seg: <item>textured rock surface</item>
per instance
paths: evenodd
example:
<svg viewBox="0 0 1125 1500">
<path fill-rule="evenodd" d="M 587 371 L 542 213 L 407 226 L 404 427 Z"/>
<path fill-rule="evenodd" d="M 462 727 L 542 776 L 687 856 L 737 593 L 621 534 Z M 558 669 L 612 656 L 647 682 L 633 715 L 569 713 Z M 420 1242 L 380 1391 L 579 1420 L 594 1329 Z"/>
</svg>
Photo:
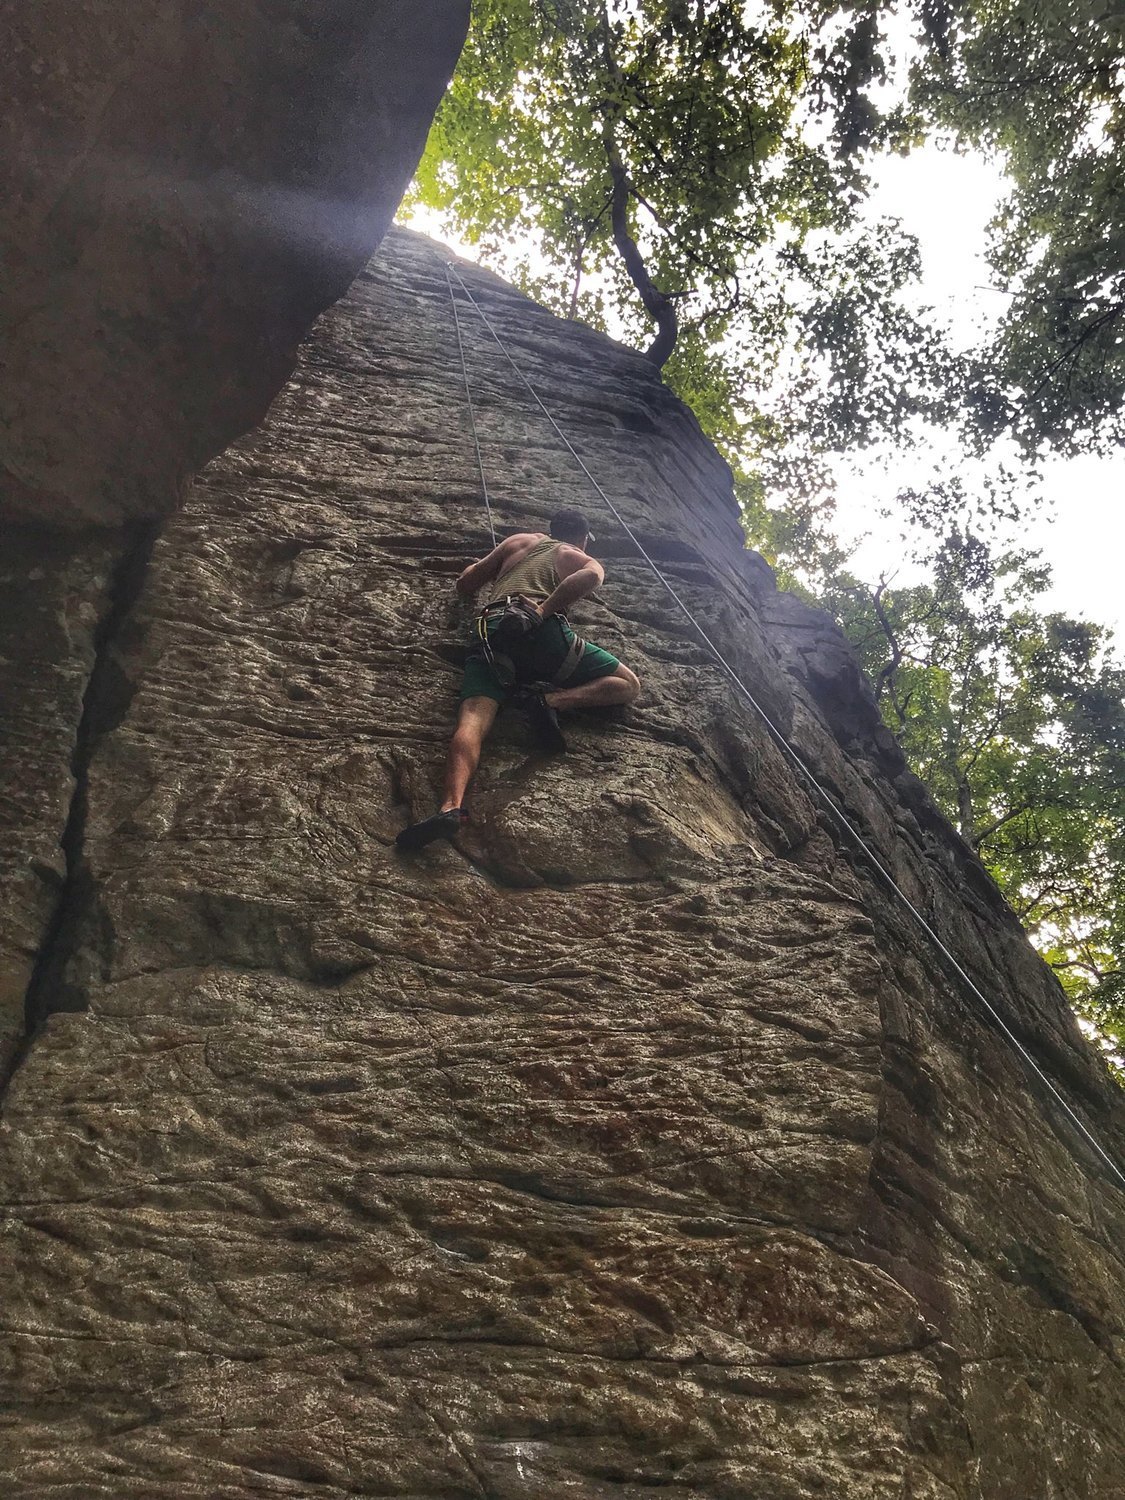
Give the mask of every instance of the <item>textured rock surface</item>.
<svg viewBox="0 0 1125 1500">
<path fill-rule="evenodd" d="M 290 372 L 296 346 L 315 316 L 343 292 L 385 231 L 415 163 L 466 30 L 469 0 L 145 0 L 124 5 L 118 0 L 0 0 L 0 191 L 5 213 L 0 239 L 0 431 L 0 515 L 107 524 L 168 511 L 187 476 L 258 419 Z"/>
<path fill-rule="evenodd" d="M 73 845 L 81 800 L 72 766 L 100 629 L 111 615 L 115 581 L 123 556 L 120 536 L 71 539 L 42 528 L 6 528 L 0 574 L 0 785 L 4 791 L 0 809 L 0 888 L 3 892 L 3 922 L 0 926 L 0 1077 L 5 1072 L 24 1029 L 25 1003 L 40 954 L 55 949 L 58 934 L 50 929 L 68 873 L 67 847 Z"/>
<path fill-rule="evenodd" d="M 1008 1049 L 975 1015 L 882 889 L 847 855 L 752 714 L 732 693 L 613 524 L 597 522 L 610 578 L 584 624 L 642 674 L 643 698 L 629 711 L 575 718 L 565 762 L 534 757 L 518 722 L 501 719 L 460 844 L 398 859 L 393 834 L 434 800 L 458 676 L 450 581 L 485 538 L 441 256 L 431 244 L 397 232 L 345 301 L 326 315 L 265 425 L 211 465 L 157 541 L 139 598 L 121 584 L 100 636 L 78 775 L 86 791 L 40 997 L 89 1010 L 55 1014 L 13 1075 L 0 1132 L 5 1308 L 3 1493 L 11 1497 L 490 1496 L 721 1500 L 1112 1500 L 1123 1472 L 1123 1201 L 1056 1122 Z M 725 469 L 644 361 L 466 272 L 552 406 L 714 638 L 1108 1146 L 1123 1153 L 1122 1112 L 1040 965 L 988 881 L 900 763 L 830 622 L 775 590 L 764 564 L 742 550 Z M 483 439 L 502 525 L 514 528 L 591 497 L 486 337 L 467 319 Z"/>
</svg>

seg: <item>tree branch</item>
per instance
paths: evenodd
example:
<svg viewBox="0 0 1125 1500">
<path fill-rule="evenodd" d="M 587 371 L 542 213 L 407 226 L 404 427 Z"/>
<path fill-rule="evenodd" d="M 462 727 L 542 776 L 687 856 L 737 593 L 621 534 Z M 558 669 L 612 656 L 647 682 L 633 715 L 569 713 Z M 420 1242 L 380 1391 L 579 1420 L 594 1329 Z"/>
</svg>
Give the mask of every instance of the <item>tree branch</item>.
<svg viewBox="0 0 1125 1500">
<path fill-rule="evenodd" d="M 612 188 L 610 203 L 612 232 L 615 245 L 646 310 L 657 324 L 657 334 L 645 356 L 661 369 L 672 353 L 678 337 L 678 319 L 674 300 L 655 286 L 629 227 L 628 216 L 629 198 L 634 191 L 621 155 L 614 130 L 618 110 L 611 97 L 605 104 L 602 137 Z M 614 90 L 620 96 L 624 82 L 621 70 L 613 51 L 608 11 L 602 5 L 601 38 L 605 68 Z"/>
<path fill-rule="evenodd" d="M 879 625 L 891 654 L 890 659 L 882 668 L 875 685 L 876 702 L 880 701 L 886 690 L 902 729 L 906 726 L 906 704 L 900 704 L 897 693 L 897 675 L 904 657 L 904 649 L 899 641 L 883 603 L 883 595 L 887 586 L 885 577 L 869 595 Z"/>
<path fill-rule="evenodd" d="M 1099 316 L 1092 320 L 1072 343 L 1054 360 L 1048 365 L 1042 378 L 1036 386 L 1023 400 L 1026 406 L 1038 397 L 1064 363 L 1069 359 L 1091 338 L 1105 326 L 1113 322 L 1125 312 L 1125 303 L 1118 303 L 1111 306 Z"/>
<path fill-rule="evenodd" d="M 1024 802 L 997 818 L 974 836 L 972 843 L 974 848 L 979 851 L 982 843 L 997 832 L 1008 823 L 1021 816 L 1031 810 L 1031 803 Z"/>
<path fill-rule="evenodd" d="M 657 334 L 645 355 L 661 369 L 672 353 L 678 336 L 678 321 L 674 300 L 656 287 L 651 278 L 639 249 L 630 231 L 628 221 L 628 207 L 631 185 L 614 137 L 611 124 L 607 122 L 603 132 L 603 143 L 612 184 L 611 220 L 614 243 L 646 310 L 657 324 Z"/>
</svg>

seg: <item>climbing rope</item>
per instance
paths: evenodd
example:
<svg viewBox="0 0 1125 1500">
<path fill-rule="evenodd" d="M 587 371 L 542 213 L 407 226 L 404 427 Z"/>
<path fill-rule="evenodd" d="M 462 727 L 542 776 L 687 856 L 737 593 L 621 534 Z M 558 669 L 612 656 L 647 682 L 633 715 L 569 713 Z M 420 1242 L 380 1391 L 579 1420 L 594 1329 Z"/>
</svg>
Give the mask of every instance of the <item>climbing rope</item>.
<svg viewBox="0 0 1125 1500">
<path fill-rule="evenodd" d="M 839 828 L 869 862 L 1033 1074 L 1037 1076 L 1083 1138 L 1121 1186 L 1125 1189 L 1125 1173 L 1086 1125 L 993 1004 L 959 962 L 924 915 L 909 898 L 857 828 L 776 725 L 724 656 L 644 547 L 637 535 L 581 458 L 519 365 L 516 363 L 453 263 L 447 263 L 447 280 L 451 269 L 483 324 L 584 475 L 686 619 L 692 625 L 721 670 L 760 719 L 773 741 L 817 796 Z"/>
<path fill-rule="evenodd" d="M 492 546 L 496 546 L 497 538 L 477 429 L 459 317 L 457 302 L 450 274 L 451 264 L 447 262 L 445 267 L 447 283 L 452 307 L 458 347 L 472 434 L 476 455 L 482 491 L 491 538 Z M 462 280 L 458 272 L 458 281 Z"/>
</svg>

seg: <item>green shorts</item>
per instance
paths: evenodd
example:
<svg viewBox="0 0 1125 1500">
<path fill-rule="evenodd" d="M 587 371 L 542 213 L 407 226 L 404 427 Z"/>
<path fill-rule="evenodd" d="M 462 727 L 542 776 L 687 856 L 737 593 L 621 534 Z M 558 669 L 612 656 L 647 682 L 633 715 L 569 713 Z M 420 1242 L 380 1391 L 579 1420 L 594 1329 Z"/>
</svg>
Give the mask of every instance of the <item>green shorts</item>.
<svg viewBox="0 0 1125 1500">
<path fill-rule="evenodd" d="M 549 680 L 553 664 L 557 663 L 562 652 L 576 637 L 568 622 L 559 616 L 552 616 L 533 632 L 519 663 L 517 686 L 504 686 L 486 659 L 475 651 L 471 652 L 466 662 L 460 695 L 461 700 L 481 696 L 503 704 L 510 698 L 520 684 Z M 565 688 L 574 687 L 614 673 L 620 665 L 618 658 L 587 640 L 573 671 L 566 679 Z"/>
</svg>

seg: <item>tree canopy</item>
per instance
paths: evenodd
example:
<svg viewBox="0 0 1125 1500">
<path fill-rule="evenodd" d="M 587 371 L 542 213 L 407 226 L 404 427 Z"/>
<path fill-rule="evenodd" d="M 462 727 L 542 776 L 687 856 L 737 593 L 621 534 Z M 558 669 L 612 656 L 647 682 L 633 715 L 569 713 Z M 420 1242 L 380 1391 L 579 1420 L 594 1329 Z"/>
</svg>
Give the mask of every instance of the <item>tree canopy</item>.
<svg viewBox="0 0 1125 1500">
<path fill-rule="evenodd" d="M 990 258 L 1000 285 L 1012 294 L 995 346 L 987 351 L 972 392 L 986 433 L 1009 428 L 1031 449 L 1044 441 L 1063 449 L 1121 442 L 1125 431 L 1125 9 L 1109 0 L 969 0 L 957 5 L 926 0 L 923 10 L 929 44 L 914 68 L 912 89 L 917 128 L 950 127 L 962 141 L 1000 156 L 1011 186 L 994 223 Z"/>
<path fill-rule="evenodd" d="M 649 352 L 724 449 L 753 464 L 800 431 L 815 449 L 840 449 L 905 431 L 920 411 L 944 419 L 967 407 L 984 439 L 1009 431 L 1031 452 L 1045 441 L 1063 449 L 1116 442 L 1125 434 L 1125 15 L 1107 0 L 907 0 L 896 7 L 846 0 L 476 0 L 470 37 L 417 178 L 416 199 L 449 215 L 456 228 L 555 310 L 619 332 Z M 865 232 L 857 218 L 872 147 L 907 147 L 936 130 L 1002 159 L 1012 186 L 993 227 L 991 265 L 1012 302 L 996 337 L 971 360 L 952 360 L 935 331 L 909 312 L 900 296 L 917 271 L 912 244 L 889 224 Z M 912 33 L 909 91 L 887 90 L 893 23 L 897 41 Z"/>
<path fill-rule="evenodd" d="M 1125 667 L 1109 653 L 1105 629 L 1037 607 L 1050 577 L 1038 557 L 1014 551 L 993 559 L 979 539 L 953 532 L 937 551 L 930 581 L 907 587 L 867 586 L 841 569 L 828 581 L 822 599 L 841 620 L 871 680 L 885 720 L 941 807 L 985 864 L 1079 1009 L 1125 1052 Z"/>
<path fill-rule="evenodd" d="M 941 344 L 898 297 L 917 270 L 916 248 L 891 225 L 865 231 L 856 218 L 863 191 L 858 152 L 871 138 L 879 116 L 862 95 L 872 69 L 849 66 L 854 30 L 871 30 L 863 14 L 827 29 L 824 15 L 791 2 L 756 7 L 723 0 L 478 0 L 466 52 L 436 122 L 416 183 L 416 200 L 448 214 L 456 228 L 554 310 L 624 334 L 649 353 L 728 455 L 753 463 L 799 427 L 821 448 L 899 428 L 943 391 Z"/>
</svg>

